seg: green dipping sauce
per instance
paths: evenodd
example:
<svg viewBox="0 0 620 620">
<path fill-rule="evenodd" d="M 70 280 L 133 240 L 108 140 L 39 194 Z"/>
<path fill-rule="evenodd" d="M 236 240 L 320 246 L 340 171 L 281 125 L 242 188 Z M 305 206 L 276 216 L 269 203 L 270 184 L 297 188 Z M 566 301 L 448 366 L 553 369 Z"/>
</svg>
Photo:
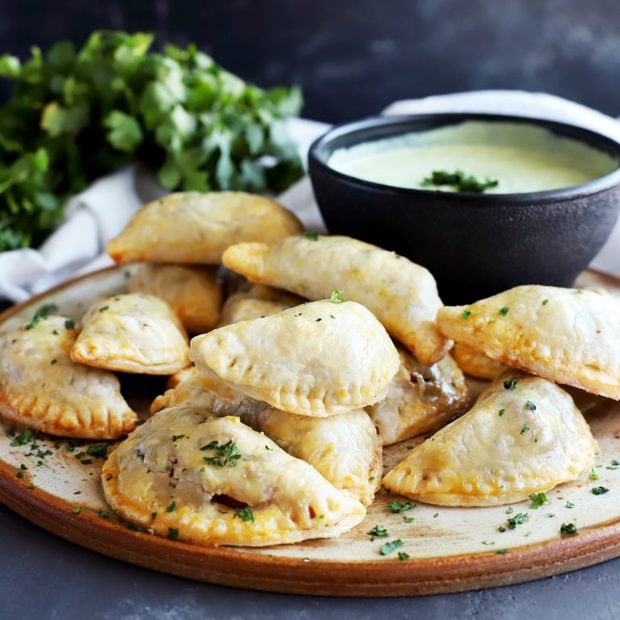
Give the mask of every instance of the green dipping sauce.
<svg viewBox="0 0 620 620">
<path fill-rule="evenodd" d="M 477 178 L 498 180 L 497 186 L 487 189 L 484 193 L 521 193 L 553 190 L 582 184 L 613 172 L 620 166 L 616 158 L 600 150 L 573 139 L 561 137 L 544 128 L 520 123 L 467 121 L 459 124 L 421 132 L 414 132 L 335 150 L 328 160 L 328 165 L 335 170 L 353 177 L 395 187 L 415 189 L 436 189 L 444 191 L 455 191 L 448 186 L 432 187 L 424 186 L 422 181 L 436 171 L 462 171 Z"/>
</svg>

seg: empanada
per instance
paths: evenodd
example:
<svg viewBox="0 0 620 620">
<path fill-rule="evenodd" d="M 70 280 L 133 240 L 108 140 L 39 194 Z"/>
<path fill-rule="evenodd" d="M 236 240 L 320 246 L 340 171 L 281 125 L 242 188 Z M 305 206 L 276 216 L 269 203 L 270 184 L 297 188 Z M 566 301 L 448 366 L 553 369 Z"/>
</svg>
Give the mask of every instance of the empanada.
<svg viewBox="0 0 620 620">
<path fill-rule="evenodd" d="M 8 420 L 54 435 L 92 439 L 114 439 L 125 434 L 134 428 L 137 417 L 121 395 L 119 381 L 112 373 L 73 363 L 70 359 L 69 352 L 75 341 L 78 329 L 72 320 L 59 316 L 46 316 L 30 326 L 0 335 L 0 414 Z"/>
<path fill-rule="evenodd" d="M 191 408 L 177 408 L 163 411 L 151 418 L 115 449 L 103 466 L 101 479 L 106 500 L 123 518 L 154 530 L 158 535 L 204 545 L 228 545 L 261 546 L 296 542 L 312 538 L 334 537 L 356 526 L 365 516 L 365 508 L 349 494 L 335 489 L 310 465 L 287 454 L 266 436 L 251 429 L 235 417 L 207 418 Z"/>
<path fill-rule="evenodd" d="M 177 315 L 186 329 L 192 333 L 203 333 L 210 330 L 217 324 L 222 304 L 222 292 L 216 276 L 216 268 L 208 267 L 196 267 L 166 264 L 144 263 L 139 269 L 129 280 L 127 284 L 127 290 L 131 293 L 139 292 L 149 294 L 160 298 L 166 301 Z"/>
<path fill-rule="evenodd" d="M 246 320 L 267 316 L 281 311 L 287 308 L 301 304 L 304 300 L 294 295 L 267 286 L 255 285 L 250 290 L 236 293 L 230 296 L 223 306 L 219 325 L 222 326 Z"/>
<path fill-rule="evenodd" d="M 399 370 L 393 380 L 387 395 L 384 399 L 366 408 L 377 428 L 383 445 L 389 445 L 441 427 L 459 414 L 466 404 L 468 394 L 464 376 L 449 354 L 437 363 L 430 366 L 419 363 L 409 352 L 399 348 L 401 362 Z"/>
<path fill-rule="evenodd" d="M 395 347 L 382 325 L 366 308 L 355 302 L 334 303 L 324 300 L 293 307 L 274 315 L 222 327 L 191 339 L 191 357 L 201 371 L 218 377 L 225 383 L 256 399 L 265 401 L 276 408 L 293 413 L 321 417 L 364 407 L 383 398 L 399 366 L 399 357 Z"/>
<path fill-rule="evenodd" d="M 451 352 L 454 359 L 463 372 L 473 377 L 484 379 L 492 380 L 507 369 L 507 366 L 488 357 L 488 356 L 472 347 L 463 343 L 456 342 Z"/>
<path fill-rule="evenodd" d="M 441 335 L 435 324 L 435 317 L 441 305 L 434 278 L 427 270 L 396 254 L 348 237 L 338 236 L 320 236 L 316 239 L 304 236 L 286 238 L 270 247 L 267 243 L 240 243 L 229 248 L 224 254 L 222 260 L 227 267 L 252 281 L 285 289 L 309 299 L 327 298 L 335 290 L 343 291 L 345 298 L 364 304 L 379 319 L 390 333 L 409 348 L 422 363 L 431 364 L 437 362 L 449 350 L 451 343 Z"/>
<path fill-rule="evenodd" d="M 521 501 L 533 493 L 545 492 L 562 483 L 575 480 L 592 467 L 597 445 L 585 420 L 569 395 L 558 386 L 544 379 L 523 374 L 518 371 L 508 371 L 495 380 L 480 396 L 472 409 L 412 450 L 407 457 L 384 477 L 383 485 L 393 492 L 431 504 L 454 506 L 488 506 Z"/>
<path fill-rule="evenodd" d="M 543 286 L 527 285 L 517 287 L 467 306 L 441 308 L 438 317 L 438 323 L 442 331 L 449 337 L 478 349 L 493 359 L 559 383 L 570 385 L 620 401 L 620 300 L 603 290 L 571 289 Z"/>
<path fill-rule="evenodd" d="M 111 257 L 118 263 L 141 261 L 171 263 L 219 264 L 224 250 L 229 246 L 240 241 L 261 241 L 273 243 L 287 236 L 301 233 L 302 227 L 296 216 L 274 201 L 262 196 L 238 192 L 212 192 L 206 193 L 187 192 L 171 194 L 141 207 L 120 235 L 108 243 L 107 250 Z"/>
<path fill-rule="evenodd" d="M 213 393 L 215 379 L 205 376 L 195 368 L 178 372 L 176 386 L 154 400 L 151 406 L 152 413 L 176 406 L 190 407 L 206 415 L 219 417 L 229 415 L 237 416 L 246 424 L 256 430 L 264 433 L 288 453 L 305 461 L 317 469 L 336 488 L 350 492 L 365 505 L 372 504 L 382 473 L 382 451 L 375 427 L 367 414 L 361 409 L 326 418 L 316 418 L 283 412 L 231 389 L 225 388 L 228 399 Z"/>
<path fill-rule="evenodd" d="M 166 302 L 156 297 L 139 293 L 117 295 L 96 301 L 89 309 L 83 319 L 84 325 L 70 354 L 73 361 L 104 369 L 135 373 L 161 375 L 173 373 L 189 365 L 188 348 L 188 337 L 178 318 Z"/>
</svg>

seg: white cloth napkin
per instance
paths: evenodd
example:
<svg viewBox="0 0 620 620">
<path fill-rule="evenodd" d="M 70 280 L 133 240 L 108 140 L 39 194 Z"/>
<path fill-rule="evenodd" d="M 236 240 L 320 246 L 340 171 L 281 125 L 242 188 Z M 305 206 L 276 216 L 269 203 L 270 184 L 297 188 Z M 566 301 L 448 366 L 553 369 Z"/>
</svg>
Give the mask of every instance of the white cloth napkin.
<svg viewBox="0 0 620 620">
<path fill-rule="evenodd" d="M 66 207 L 67 219 L 38 250 L 26 249 L 0 253 L 0 297 L 18 302 L 61 281 L 112 264 L 104 252 L 107 241 L 122 230 L 140 204 L 164 194 L 153 179 L 132 166 L 99 180 L 69 201 Z M 477 91 L 394 102 L 385 110 L 385 114 L 462 111 L 498 113 L 511 113 L 566 122 L 595 130 L 620 141 L 620 121 L 579 104 L 551 95 L 518 91 Z M 324 231 L 325 226 L 314 200 L 309 180 L 305 177 L 278 198 L 282 203 L 296 213 L 309 230 Z M 591 264 L 592 268 L 620 277 L 620 222 L 604 248 Z M 328 124 L 296 118 L 289 123 L 289 129 L 298 146 L 304 162 L 310 143 L 328 128 Z"/>
</svg>

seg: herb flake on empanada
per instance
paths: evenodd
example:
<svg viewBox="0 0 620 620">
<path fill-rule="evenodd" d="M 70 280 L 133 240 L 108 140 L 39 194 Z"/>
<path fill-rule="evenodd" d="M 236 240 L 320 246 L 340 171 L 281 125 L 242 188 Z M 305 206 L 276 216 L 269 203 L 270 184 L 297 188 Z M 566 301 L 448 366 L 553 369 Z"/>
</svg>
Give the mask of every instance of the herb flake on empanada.
<svg viewBox="0 0 620 620">
<path fill-rule="evenodd" d="M 346 298 L 363 304 L 378 318 L 392 335 L 410 349 L 422 363 L 432 364 L 442 358 L 452 345 L 437 329 L 434 318 L 442 305 L 433 276 L 424 268 L 394 253 L 348 237 L 338 236 L 290 237 L 270 246 L 266 243 L 240 243 L 229 248 L 223 255 L 223 263 L 230 269 L 243 275 L 251 281 L 281 288 L 313 300 L 329 297 L 333 290 L 342 290 Z"/>
<path fill-rule="evenodd" d="M 126 290 L 130 293 L 145 293 L 161 298 L 169 304 L 187 330 L 192 333 L 203 333 L 210 330 L 217 324 L 222 304 L 222 291 L 218 282 L 215 267 L 200 267 L 166 264 L 144 263 L 128 281 Z"/>
<path fill-rule="evenodd" d="M 266 402 L 276 408 L 293 413 L 321 417 L 364 407 L 383 398 L 399 366 L 399 357 L 395 347 L 382 325 L 366 308 L 355 302 L 334 303 L 324 300 L 293 307 L 274 315 L 221 327 L 207 334 L 195 337 L 191 342 L 191 356 L 201 371 L 213 375 L 247 395 Z"/>
<path fill-rule="evenodd" d="M 302 228 L 296 216 L 274 201 L 262 196 L 239 192 L 187 192 L 171 194 L 141 207 L 120 235 L 108 243 L 107 251 L 118 264 L 139 261 L 188 264 L 219 264 L 224 250 L 229 246 L 240 241 L 262 241 L 271 243 L 290 235 L 298 234 Z"/>
<path fill-rule="evenodd" d="M 69 353 L 75 341 L 78 330 L 73 321 L 65 317 L 51 315 L 30 323 L 28 327 L 4 333 L 0 337 L 0 414 L 6 419 L 52 435 L 90 439 L 114 439 L 125 434 L 134 428 L 137 417 L 121 395 L 119 381 L 112 373 L 71 362 Z"/>
<path fill-rule="evenodd" d="M 568 393 L 552 382 L 515 371 L 508 371 L 497 379 L 480 396 L 472 409 L 412 450 L 407 457 L 384 477 L 383 485 L 391 491 L 426 503 L 451 506 L 490 506 L 526 500 L 531 493 L 545 492 L 560 484 L 576 480 L 592 467 L 597 446 L 587 423 Z"/>
<path fill-rule="evenodd" d="M 517 287 L 467 306 L 441 308 L 438 315 L 438 325 L 447 336 L 477 349 L 496 361 L 515 367 L 559 383 L 570 385 L 620 401 L 620 299 L 602 290 L 576 289 L 529 285 Z"/>
<path fill-rule="evenodd" d="M 366 408 L 371 418 L 377 427 L 383 445 L 390 445 L 443 426 L 463 411 L 468 399 L 468 392 L 464 377 L 454 360 L 448 355 L 434 365 L 425 365 L 420 363 L 406 350 L 399 348 L 401 362 L 399 370 L 393 380 L 386 397 L 382 400 Z"/>
<path fill-rule="evenodd" d="M 83 327 L 71 351 L 71 360 L 103 369 L 145 374 L 171 374 L 189 365 L 188 337 L 178 318 L 166 302 L 156 297 L 139 293 L 129 293 L 116 295 L 96 301 L 86 313 L 83 319 Z"/>
<path fill-rule="evenodd" d="M 225 388 L 224 396 L 213 392 L 215 379 L 202 374 L 196 367 L 177 373 L 178 381 L 174 387 L 155 399 L 151 407 L 152 413 L 176 406 L 190 407 L 206 415 L 219 417 L 229 415 L 237 416 L 246 424 L 256 430 L 264 433 L 288 453 L 305 461 L 317 469 L 336 488 L 350 492 L 366 506 L 372 503 L 382 475 L 382 451 L 375 427 L 365 411 L 357 410 L 325 418 L 317 418 L 287 413 L 273 408 L 264 402 L 258 401 L 230 388 Z"/>
<path fill-rule="evenodd" d="M 336 537 L 361 522 L 366 512 L 363 506 L 349 494 L 336 489 L 308 464 L 287 454 L 266 436 L 251 429 L 235 417 L 207 418 L 190 407 L 163 410 L 140 427 L 110 455 L 103 467 L 101 479 L 106 500 L 125 520 L 153 529 L 156 534 L 198 544 L 260 546 L 288 543 L 314 538 Z"/>
</svg>

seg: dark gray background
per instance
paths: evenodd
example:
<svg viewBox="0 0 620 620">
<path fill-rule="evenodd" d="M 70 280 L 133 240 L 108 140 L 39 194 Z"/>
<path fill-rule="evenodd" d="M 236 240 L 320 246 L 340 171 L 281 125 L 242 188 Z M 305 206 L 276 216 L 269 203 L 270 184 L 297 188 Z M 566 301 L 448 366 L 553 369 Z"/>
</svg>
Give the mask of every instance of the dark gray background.
<svg viewBox="0 0 620 620">
<path fill-rule="evenodd" d="M 395 99 L 474 89 L 509 88 L 544 91 L 570 98 L 614 115 L 620 114 L 620 8 L 618 0 L 151 0 L 61 0 L 41 2 L 30 0 L 0 0 L 0 51 L 24 55 L 33 43 L 45 48 L 58 38 L 69 38 L 79 44 L 95 27 L 155 31 L 160 41 L 195 42 L 230 70 L 263 86 L 281 83 L 301 84 L 306 97 L 305 116 L 334 123 L 374 113 Z"/>
<path fill-rule="evenodd" d="M 620 114 L 620 2 L 616 0 L 347 0 L 231 0 L 227 1 L 115 0 L 36 2 L 29 0 L 0 0 L 0 51 L 24 55 L 33 43 L 45 48 L 59 37 L 81 43 L 92 29 L 102 27 L 155 31 L 160 41 L 196 42 L 230 70 L 263 86 L 292 82 L 304 87 L 307 117 L 336 122 L 375 113 L 395 99 L 474 89 L 513 88 L 549 92 L 576 100 L 611 114 Z M 339 618 L 461 618 L 517 620 L 523 618 L 613 620 L 620 617 L 620 560 L 552 579 L 480 592 L 417 598 L 372 600 L 328 599 L 248 592 L 187 581 L 137 568 L 95 554 L 51 536 L 0 506 L 0 619 L 22 620 L 56 618 L 192 620 L 196 618 Z"/>
</svg>

